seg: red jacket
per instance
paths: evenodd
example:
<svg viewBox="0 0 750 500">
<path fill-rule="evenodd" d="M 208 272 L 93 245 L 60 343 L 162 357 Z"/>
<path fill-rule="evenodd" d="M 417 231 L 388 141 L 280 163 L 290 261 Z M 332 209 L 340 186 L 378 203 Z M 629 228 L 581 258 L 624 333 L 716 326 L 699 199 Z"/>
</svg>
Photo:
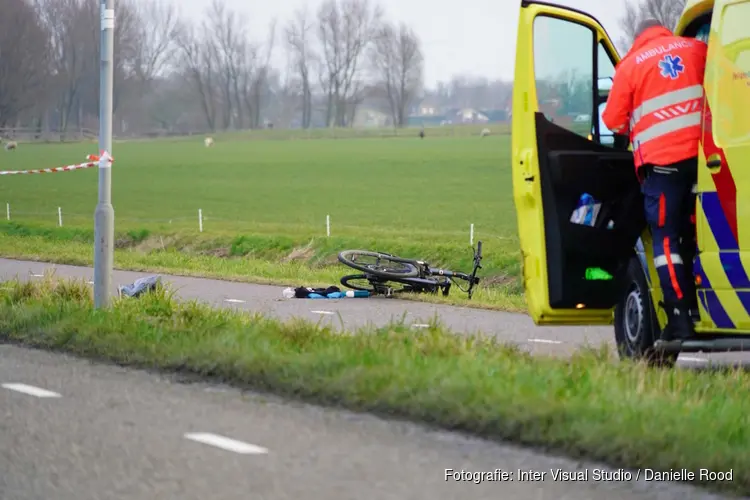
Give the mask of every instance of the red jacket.
<svg viewBox="0 0 750 500">
<path fill-rule="evenodd" d="M 701 121 L 703 105 L 703 82 L 707 51 L 707 45 L 697 39 L 675 36 L 666 28 L 652 26 L 635 39 L 633 46 L 617 66 L 615 77 L 602 118 L 605 125 L 614 132 L 622 134 L 629 133 L 634 155 L 636 172 L 642 164 L 666 165 L 697 156 L 701 130 Z"/>
</svg>

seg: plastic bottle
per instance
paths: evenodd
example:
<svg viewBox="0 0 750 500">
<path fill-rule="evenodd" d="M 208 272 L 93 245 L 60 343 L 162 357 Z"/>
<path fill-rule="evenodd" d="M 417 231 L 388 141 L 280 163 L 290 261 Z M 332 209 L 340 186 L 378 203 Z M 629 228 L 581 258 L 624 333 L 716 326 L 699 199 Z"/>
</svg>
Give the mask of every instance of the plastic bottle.
<svg viewBox="0 0 750 500">
<path fill-rule="evenodd" d="M 581 197 L 581 201 L 585 207 L 584 212 L 585 213 L 584 217 L 583 224 L 587 226 L 594 226 L 594 219 L 595 203 L 594 198 L 590 195 L 586 193 Z"/>
<path fill-rule="evenodd" d="M 593 222 L 596 203 L 594 197 L 587 193 L 585 193 L 580 196 L 576 206 L 576 208 L 571 216 L 570 221 L 576 224 L 592 226 Z"/>
</svg>

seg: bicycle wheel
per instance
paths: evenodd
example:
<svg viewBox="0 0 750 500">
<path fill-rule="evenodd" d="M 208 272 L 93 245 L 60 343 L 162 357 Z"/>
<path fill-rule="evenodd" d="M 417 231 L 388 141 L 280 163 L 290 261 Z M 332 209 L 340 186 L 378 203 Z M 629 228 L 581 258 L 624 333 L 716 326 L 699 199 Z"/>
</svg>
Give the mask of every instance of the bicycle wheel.
<svg viewBox="0 0 750 500">
<path fill-rule="evenodd" d="M 339 280 L 342 286 L 355 290 L 366 291 L 374 295 L 379 294 L 387 295 L 390 288 L 390 293 L 399 293 L 411 291 L 412 287 L 407 285 L 396 282 L 380 281 L 371 282 L 366 274 L 358 274 L 356 275 L 348 275 L 344 276 Z"/>
<path fill-rule="evenodd" d="M 381 277 L 394 279 L 416 277 L 420 275 L 420 271 L 415 261 L 377 252 L 358 250 L 346 250 L 338 253 L 338 260 L 342 263 L 359 271 Z"/>
<path fill-rule="evenodd" d="M 372 293 L 376 292 L 375 291 L 375 286 L 368 280 L 366 275 L 362 274 L 356 275 L 349 275 L 343 276 L 340 280 L 340 284 L 343 286 L 354 290 L 365 291 Z"/>
</svg>

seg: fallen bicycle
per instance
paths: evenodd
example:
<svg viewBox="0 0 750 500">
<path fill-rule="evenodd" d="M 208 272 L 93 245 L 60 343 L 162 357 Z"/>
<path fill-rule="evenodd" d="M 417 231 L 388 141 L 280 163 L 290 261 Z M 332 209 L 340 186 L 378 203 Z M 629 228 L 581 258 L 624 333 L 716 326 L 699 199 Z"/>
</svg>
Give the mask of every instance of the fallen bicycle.
<svg viewBox="0 0 750 500">
<path fill-rule="evenodd" d="M 439 268 L 432 268 L 428 262 L 400 257 L 386 253 L 363 250 L 344 250 L 338 254 L 338 261 L 362 273 L 343 276 L 340 281 L 343 286 L 355 290 L 366 291 L 373 295 L 384 295 L 389 298 L 398 293 L 436 293 L 440 290 L 444 296 L 448 296 L 453 283 L 471 299 L 475 286 L 480 282 L 476 274 L 481 267 L 482 253 L 482 242 L 478 241 L 476 250 L 472 249 L 474 254 L 474 266 L 471 274 Z M 461 288 L 456 279 L 468 282 L 468 289 Z"/>
</svg>

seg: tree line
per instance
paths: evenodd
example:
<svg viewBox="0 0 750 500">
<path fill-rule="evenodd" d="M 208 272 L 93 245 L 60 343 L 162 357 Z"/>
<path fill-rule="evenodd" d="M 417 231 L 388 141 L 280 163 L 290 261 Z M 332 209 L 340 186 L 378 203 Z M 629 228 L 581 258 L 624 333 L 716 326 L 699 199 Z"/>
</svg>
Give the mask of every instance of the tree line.
<svg viewBox="0 0 750 500">
<path fill-rule="evenodd" d="M 224 0 L 214 0 L 200 19 L 192 22 L 179 16 L 177 4 L 164 0 L 118 0 L 115 4 L 114 100 L 115 118 L 134 120 L 133 106 L 158 126 L 171 127 L 186 115 L 186 110 L 198 114 L 209 130 L 263 126 L 263 116 L 272 115 L 278 118 L 299 113 L 302 127 L 311 126 L 315 98 L 323 97 L 325 125 L 349 126 L 358 105 L 367 97 L 379 98 L 395 126 L 404 125 L 409 108 L 422 90 L 424 63 L 421 40 L 409 26 L 386 19 L 381 7 L 372 0 L 325 0 L 316 11 L 301 10 L 282 26 L 272 23 L 266 35 L 259 37 L 248 30 L 245 16 L 228 8 Z M 54 127 L 64 130 L 73 122 L 80 124 L 86 116 L 96 116 L 98 106 L 100 5 L 98 0 L 0 0 L 0 126 L 52 120 Z M 275 68 L 270 61 L 278 50 L 286 56 L 287 68 Z"/>
<path fill-rule="evenodd" d="M 245 16 L 229 8 L 223 0 L 214 0 L 199 19 L 191 21 L 180 16 L 176 0 L 117 0 L 115 4 L 114 97 L 114 127 L 119 134 L 141 134 L 156 130 L 179 133 L 267 127 L 352 126 L 363 106 L 380 112 L 389 126 L 405 126 L 418 103 L 435 109 L 446 108 L 509 109 L 513 82 L 461 75 L 425 89 L 423 43 L 409 25 L 389 19 L 376 0 L 325 0 L 314 10 L 303 8 L 282 23 L 272 22 L 266 33 L 251 33 Z M 19 126 L 64 132 L 74 128 L 98 128 L 100 0 L 0 0 L 0 127 Z M 625 34 L 620 44 L 627 47 L 635 25 L 644 15 L 655 16 L 670 25 L 677 17 L 685 0 L 641 0 L 629 2 L 620 26 Z"/>
</svg>

